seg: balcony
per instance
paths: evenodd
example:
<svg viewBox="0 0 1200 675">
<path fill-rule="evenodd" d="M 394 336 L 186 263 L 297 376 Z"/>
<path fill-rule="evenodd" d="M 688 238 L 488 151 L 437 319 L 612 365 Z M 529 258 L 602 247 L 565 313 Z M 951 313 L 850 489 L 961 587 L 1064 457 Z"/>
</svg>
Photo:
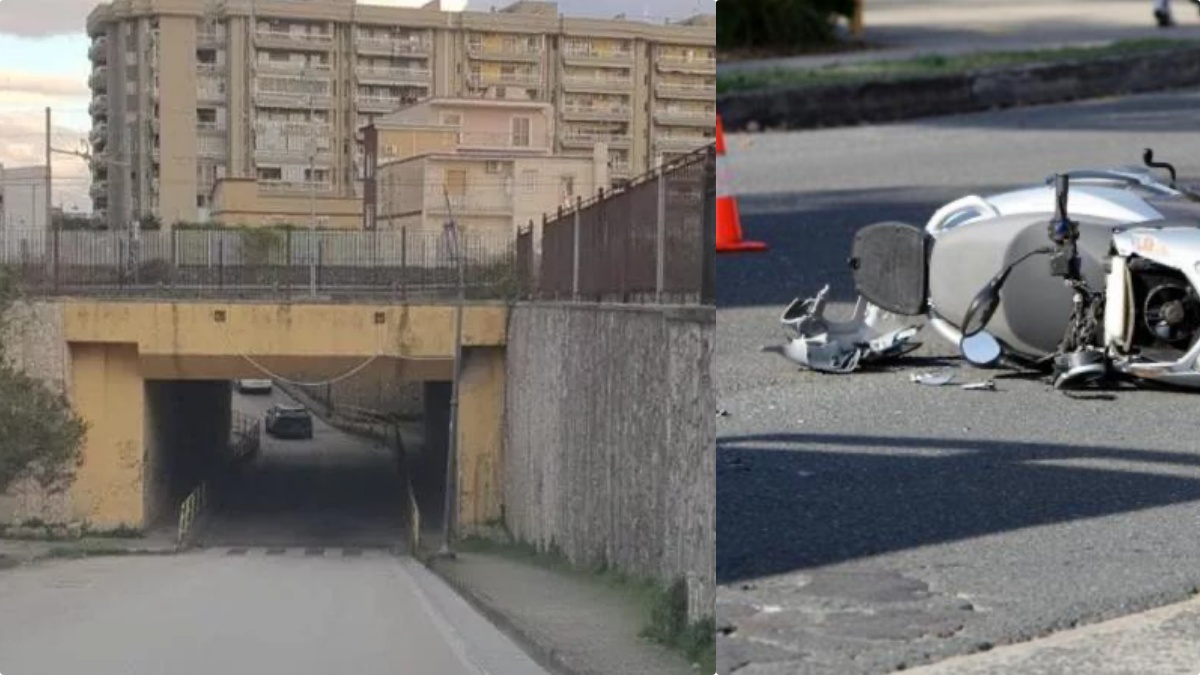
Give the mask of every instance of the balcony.
<svg viewBox="0 0 1200 675">
<path fill-rule="evenodd" d="M 278 136 L 282 137 L 297 136 L 325 138 L 330 136 L 331 130 L 329 124 L 318 122 L 298 122 L 263 120 L 255 121 L 254 129 L 257 136 Z"/>
<path fill-rule="evenodd" d="M 536 63 L 541 61 L 542 55 L 542 49 L 511 45 L 491 46 L 479 43 L 472 44 L 468 42 L 467 51 L 470 58 L 478 60 L 508 62 L 518 61 Z"/>
<path fill-rule="evenodd" d="M 628 178 L 632 176 L 632 168 L 630 163 L 626 160 L 610 160 L 609 165 L 609 171 L 610 177 L 621 178 Z"/>
<path fill-rule="evenodd" d="M 592 149 L 596 143 L 604 143 L 613 148 L 626 148 L 630 147 L 632 140 L 630 136 L 626 134 L 574 132 L 567 132 L 562 135 L 561 140 L 562 145 L 566 147 Z"/>
<path fill-rule="evenodd" d="M 219 136 L 223 136 L 227 133 L 227 128 L 225 125 L 218 122 L 197 122 L 197 132 L 202 135 Z"/>
<path fill-rule="evenodd" d="M 332 48 L 334 41 L 332 33 L 317 33 L 259 30 L 254 32 L 254 42 L 256 47 L 268 48 L 272 47 L 293 50 L 303 50 L 326 51 Z"/>
<path fill-rule="evenodd" d="M 468 81 L 470 86 L 477 88 L 492 86 L 541 87 L 542 83 L 540 75 L 532 73 L 508 74 L 475 74 L 470 76 Z"/>
<path fill-rule="evenodd" d="M 430 81 L 430 71 L 426 69 L 404 68 L 386 68 L 366 66 L 358 66 L 354 69 L 359 83 L 376 84 L 414 84 L 427 85 Z"/>
<path fill-rule="evenodd" d="M 108 48 L 106 35 L 92 41 L 89 47 L 88 54 L 90 60 L 94 63 L 103 64 L 107 62 Z"/>
<path fill-rule="evenodd" d="M 203 81 L 197 81 L 196 99 L 198 103 L 224 103 L 226 99 L 226 95 L 222 88 Z M 157 98 L 157 90 L 155 90 L 155 98 Z"/>
<path fill-rule="evenodd" d="M 226 76 L 226 68 L 224 64 L 208 63 L 197 63 L 196 68 L 197 76 L 212 78 L 219 78 Z"/>
<path fill-rule="evenodd" d="M 698 135 L 659 135 L 654 138 L 654 147 L 660 152 L 674 152 L 687 153 L 705 146 L 712 143 L 713 139 Z"/>
<path fill-rule="evenodd" d="M 715 73 L 716 67 L 716 59 L 705 57 L 692 57 L 668 54 L 660 54 L 656 60 L 658 70 L 665 71 L 711 73 Z"/>
<path fill-rule="evenodd" d="M 106 94 L 93 95 L 88 107 L 89 115 L 95 118 L 102 118 L 107 117 L 108 109 L 108 103 Z"/>
<path fill-rule="evenodd" d="M 90 88 L 94 91 L 107 91 L 107 82 L 108 74 L 106 66 L 97 66 L 92 72 L 88 80 Z"/>
<path fill-rule="evenodd" d="M 89 189 L 89 197 L 94 200 L 106 198 L 108 193 L 107 180 L 96 179 L 93 180 Z"/>
<path fill-rule="evenodd" d="M 327 94 L 310 95 L 306 93 L 288 92 L 268 90 L 256 90 L 253 94 L 254 105 L 261 107 L 273 107 L 295 109 L 306 109 L 310 107 L 323 108 L 328 108 L 332 106 L 332 97 Z"/>
<path fill-rule="evenodd" d="M 355 103 L 359 112 L 383 113 L 393 112 L 405 104 L 404 99 L 397 96 L 383 96 L 358 94 L 355 98 Z"/>
<path fill-rule="evenodd" d="M 289 76 L 303 79 L 308 78 L 317 79 L 327 82 L 333 73 L 332 65 L 325 63 L 310 63 L 294 61 L 283 61 L 257 60 L 254 64 L 254 69 L 257 74 L 269 75 L 269 74 Z"/>
<path fill-rule="evenodd" d="M 716 96 L 716 89 L 714 85 L 695 83 L 675 83 L 667 81 L 658 81 L 655 86 L 655 93 L 661 98 L 715 101 Z"/>
<path fill-rule="evenodd" d="M 198 47 L 206 47 L 215 48 L 225 45 L 225 37 L 223 33 L 215 31 L 201 31 L 197 33 L 196 42 Z"/>
<path fill-rule="evenodd" d="M 224 159 L 227 155 L 227 147 L 222 138 L 222 142 L 213 144 L 205 143 L 199 144 L 197 151 L 197 157 L 207 159 Z"/>
<path fill-rule="evenodd" d="M 627 106 L 584 106 L 567 104 L 562 107 L 562 116 L 564 120 L 587 121 L 628 121 L 632 115 L 632 108 Z"/>
<path fill-rule="evenodd" d="M 608 51 L 585 48 L 573 48 L 569 46 L 563 51 L 563 62 L 569 65 L 592 66 L 605 66 L 632 67 L 634 59 L 634 54 L 632 50 L 620 50 Z"/>
<path fill-rule="evenodd" d="M 625 92 L 632 88 L 633 81 L 631 77 L 584 75 L 565 75 L 563 79 L 564 88 L 571 91 L 588 92 L 610 92 L 614 91 Z"/>
<path fill-rule="evenodd" d="M 446 197 L 439 191 L 426 193 L 426 211 L 431 214 L 442 215 L 470 215 L 485 216 L 489 215 L 498 216 L 510 216 L 513 212 L 513 206 L 511 200 L 502 198 L 488 198 L 480 196 L 464 197 Z"/>
<path fill-rule="evenodd" d="M 261 179 L 256 182 L 260 194 L 271 194 L 302 193 L 307 194 L 314 191 L 318 193 L 329 192 L 334 188 L 330 181 L 299 181 L 267 180 Z"/>
<path fill-rule="evenodd" d="M 357 51 L 363 54 L 386 55 L 398 55 L 427 56 L 431 50 L 429 44 L 426 40 L 400 37 L 387 37 L 357 36 L 355 43 Z"/>
<path fill-rule="evenodd" d="M 551 147 L 551 138 L 546 135 L 535 134 L 531 136 L 519 138 L 510 133 L 476 132 L 458 132 L 457 141 L 458 151 L 494 151 L 525 152 L 539 154 L 548 152 Z"/>
<path fill-rule="evenodd" d="M 715 128 L 715 112 L 684 110 L 660 110 L 655 111 L 654 116 L 655 122 L 660 125 L 683 126 L 693 126 L 707 128 Z"/>
<path fill-rule="evenodd" d="M 103 144 L 107 139 L 107 124 L 102 122 L 93 125 L 93 126 L 89 133 L 89 141 L 94 147 Z"/>
</svg>

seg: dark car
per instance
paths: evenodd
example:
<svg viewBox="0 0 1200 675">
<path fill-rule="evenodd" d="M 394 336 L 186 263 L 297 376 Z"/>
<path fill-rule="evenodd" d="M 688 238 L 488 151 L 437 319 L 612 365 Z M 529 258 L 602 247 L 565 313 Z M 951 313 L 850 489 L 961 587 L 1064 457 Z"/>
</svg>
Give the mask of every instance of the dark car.
<svg viewBox="0 0 1200 675">
<path fill-rule="evenodd" d="M 313 422 L 311 414 L 304 407 L 284 404 L 276 404 L 267 411 L 265 423 L 265 431 L 273 437 L 284 438 L 313 439 Z"/>
</svg>

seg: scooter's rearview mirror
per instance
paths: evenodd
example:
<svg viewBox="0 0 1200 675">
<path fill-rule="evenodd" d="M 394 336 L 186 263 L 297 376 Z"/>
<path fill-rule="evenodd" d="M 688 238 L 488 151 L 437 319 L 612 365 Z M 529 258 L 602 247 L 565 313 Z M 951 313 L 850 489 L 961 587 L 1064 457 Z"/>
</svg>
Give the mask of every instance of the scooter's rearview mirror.
<svg viewBox="0 0 1200 675">
<path fill-rule="evenodd" d="M 970 338 L 984 330 L 994 314 L 1000 302 L 1000 288 L 1011 269 L 1010 266 L 990 281 L 974 298 L 969 307 L 962 324 L 962 333 L 965 338 Z"/>
<path fill-rule="evenodd" d="M 994 365 L 1001 359 L 1002 349 L 998 341 L 991 334 L 984 332 L 979 332 L 969 337 L 964 337 L 960 342 L 960 352 L 969 362 L 978 366 L 989 367 Z"/>
</svg>

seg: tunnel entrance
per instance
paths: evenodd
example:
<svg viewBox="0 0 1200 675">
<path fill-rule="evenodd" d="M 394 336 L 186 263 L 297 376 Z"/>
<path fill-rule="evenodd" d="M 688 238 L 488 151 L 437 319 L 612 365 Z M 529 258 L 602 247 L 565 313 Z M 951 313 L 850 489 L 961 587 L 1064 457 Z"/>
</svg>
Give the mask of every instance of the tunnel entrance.
<svg viewBox="0 0 1200 675">
<path fill-rule="evenodd" d="M 268 434 L 265 422 L 273 405 L 304 405 L 276 385 L 267 393 L 242 393 L 229 381 L 147 381 L 146 390 L 145 510 L 148 528 L 166 528 L 178 522 L 181 502 L 201 483 L 207 483 L 206 505 L 189 535 L 191 544 L 202 547 L 397 548 L 408 544 L 409 490 L 419 509 L 423 540 L 441 536 L 450 383 L 426 383 L 424 419 L 396 424 L 404 457 L 398 454 L 393 432 L 387 440 L 344 432 L 328 424 L 311 408 L 312 438 Z M 231 426 L 254 425 L 259 439 L 257 451 L 243 458 L 234 457 Z"/>
</svg>

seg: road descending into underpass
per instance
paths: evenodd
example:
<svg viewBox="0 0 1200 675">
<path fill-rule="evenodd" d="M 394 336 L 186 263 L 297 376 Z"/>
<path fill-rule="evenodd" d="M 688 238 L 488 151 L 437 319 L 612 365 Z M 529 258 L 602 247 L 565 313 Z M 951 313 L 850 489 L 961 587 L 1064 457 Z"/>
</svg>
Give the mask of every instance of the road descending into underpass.
<svg viewBox="0 0 1200 675">
<path fill-rule="evenodd" d="M 256 673 L 262 675 L 314 675 L 327 673 L 441 675 L 549 675 L 421 565 L 411 560 L 373 551 L 356 556 L 254 553 L 230 556 L 226 550 L 213 549 L 174 556 L 103 558 L 54 562 L 0 573 L 0 671 L 8 675 L 61 675 L 68 673 L 115 675 L 209 675 L 216 673 Z"/>
<path fill-rule="evenodd" d="M 393 451 L 377 442 L 341 432 L 313 416 L 314 439 L 278 439 L 262 432 L 262 447 L 257 457 L 220 487 L 221 503 L 197 525 L 197 543 L 203 546 L 345 547 L 386 548 L 404 543 L 405 503 L 404 486 Z M 233 409 L 261 421 L 273 403 L 295 403 L 278 389 L 268 397 L 234 394 Z"/>
</svg>

